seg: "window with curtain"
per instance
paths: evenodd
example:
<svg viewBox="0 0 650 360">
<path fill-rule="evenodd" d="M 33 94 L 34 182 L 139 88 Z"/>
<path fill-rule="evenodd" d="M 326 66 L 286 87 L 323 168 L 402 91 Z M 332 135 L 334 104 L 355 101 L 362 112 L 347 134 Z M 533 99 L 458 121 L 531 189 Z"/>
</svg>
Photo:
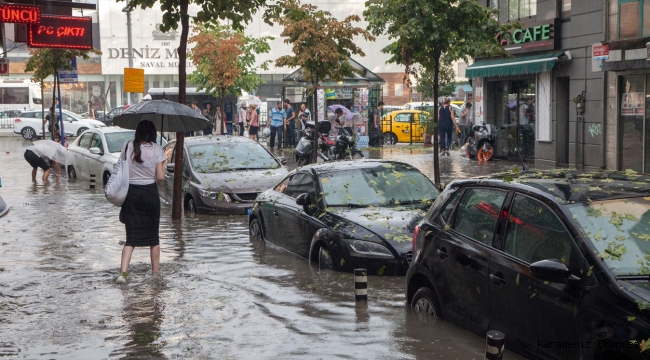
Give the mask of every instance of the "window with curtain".
<svg viewBox="0 0 650 360">
<path fill-rule="evenodd" d="M 650 36 L 650 0 L 618 0 L 618 33 L 619 39 L 626 39 Z"/>
<path fill-rule="evenodd" d="M 500 11 L 499 20 L 502 22 L 525 20 L 532 17 L 536 17 L 537 9 L 537 0 L 490 0 L 490 6 L 499 10 Z"/>
</svg>

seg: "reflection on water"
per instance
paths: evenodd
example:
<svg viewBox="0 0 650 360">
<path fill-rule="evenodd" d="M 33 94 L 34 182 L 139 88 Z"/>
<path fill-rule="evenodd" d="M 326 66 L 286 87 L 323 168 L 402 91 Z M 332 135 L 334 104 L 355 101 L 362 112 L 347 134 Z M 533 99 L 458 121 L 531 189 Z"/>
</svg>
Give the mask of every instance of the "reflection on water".
<svg viewBox="0 0 650 360">
<path fill-rule="evenodd" d="M 463 359 L 482 358 L 484 341 L 443 321 L 427 324 L 414 320 L 404 301 L 404 279 L 400 277 L 368 277 L 369 299 L 367 303 L 354 302 L 354 275 L 321 270 L 302 259 L 271 246 L 249 243 L 246 217 L 188 216 L 178 221 L 170 221 L 171 206 L 163 205 L 161 224 L 161 278 L 149 275 L 149 250 L 139 248 L 134 251 L 128 284 L 118 285 L 112 283 L 118 272 L 124 229 L 118 218 L 119 209 L 106 201 L 101 189 L 89 190 L 85 180 L 52 179 L 50 184 L 32 183 L 28 166 L 22 156 L 26 142 L 0 140 L 0 174 L 4 183 L 0 193 L 12 209 L 0 222 L 0 356 L 23 358 L 54 358 L 77 359 L 106 358 L 229 358 L 236 359 L 373 358 L 408 359 L 441 357 Z M 454 155 L 440 160 L 446 182 L 454 176 L 469 177 L 513 165 L 496 162 L 479 166 Z M 431 176 L 431 153 L 390 150 L 372 150 L 369 155 L 412 163 Z"/>
</svg>

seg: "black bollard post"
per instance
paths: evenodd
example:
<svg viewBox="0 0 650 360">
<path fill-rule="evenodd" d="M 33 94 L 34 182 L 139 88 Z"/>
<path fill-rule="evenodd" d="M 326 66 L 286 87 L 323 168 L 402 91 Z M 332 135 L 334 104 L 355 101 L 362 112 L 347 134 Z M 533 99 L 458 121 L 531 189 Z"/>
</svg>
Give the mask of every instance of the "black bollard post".
<svg viewBox="0 0 650 360">
<path fill-rule="evenodd" d="M 367 301 L 367 269 L 354 269 L 355 289 L 355 301 Z"/>
<path fill-rule="evenodd" d="M 95 176 L 96 175 L 92 174 L 90 176 L 90 190 L 95 189 Z"/>
<path fill-rule="evenodd" d="M 493 360 L 502 359 L 505 348 L 505 336 L 501 331 L 492 330 L 487 332 L 486 339 L 486 343 L 485 360 Z"/>
</svg>

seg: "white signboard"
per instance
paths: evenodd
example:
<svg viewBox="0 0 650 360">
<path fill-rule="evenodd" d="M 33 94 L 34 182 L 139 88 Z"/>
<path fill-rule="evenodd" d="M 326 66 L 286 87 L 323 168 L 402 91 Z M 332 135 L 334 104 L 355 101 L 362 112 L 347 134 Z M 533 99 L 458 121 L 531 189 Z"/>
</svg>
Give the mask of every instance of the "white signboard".
<svg viewBox="0 0 650 360">
<path fill-rule="evenodd" d="M 317 89 L 317 112 L 318 110 L 317 118 L 320 122 L 320 120 L 325 120 L 325 91 L 322 89 Z"/>
<path fill-rule="evenodd" d="M 133 68 L 143 68 L 147 75 L 157 74 L 162 75 L 177 75 L 179 62 L 177 49 L 180 43 L 180 28 L 164 33 L 160 31 L 159 26 L 162 21 L 163 13 L 158 5 L 152 8 L 144 10 L 138 8 L 131 11 L 133 60 Z M 99 17 L 102 52 L 102 74 L 107 75 L 123 75 L 123 69 L 129 67 L 129 60 L 128 41 L 126 25 L 126 14 L 121 11 L 125 2 L 103 1 L 97 6 L 101 7 Z M 196 69 L 188 58 L 186 66 L 188 74 Z M 199 8 L 191 5 L 189 11 L 190 15 L 198 13 Z M 188 44 L 188 51 L 190 51 L 193 44 Z"/>
<path fill-rule="evenodd" d="M 484 125 L 484 110 L 483 87 L 483 77 L 479 77 L 474 79 L 475 93 L 475 110 L 474 108 L 475 114 L 474 118 L 475 120 L 475 125 Z"/>
</svg>

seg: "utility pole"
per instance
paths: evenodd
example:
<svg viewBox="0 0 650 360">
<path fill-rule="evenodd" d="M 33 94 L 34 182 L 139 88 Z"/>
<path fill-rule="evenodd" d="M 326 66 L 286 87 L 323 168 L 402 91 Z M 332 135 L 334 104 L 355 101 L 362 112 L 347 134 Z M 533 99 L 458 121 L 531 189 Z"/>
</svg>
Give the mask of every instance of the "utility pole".
<svg viewBox="0 0 650 360">
<path fill-rule="evenodd" d="M 127 0 L 126 7 L 122 9 L 122 12 L 125 12 L 127 16 L 127 27 L 128 49 L 128 62 L 129 68 L 133 68 L 133 53 L 132 46 L 131 15 L 132 10 L 130 6 L 130 0 Z M 127 93 L 127 104 L 130 104 L 131 100 L 131 93 Z"/>
</svg>

